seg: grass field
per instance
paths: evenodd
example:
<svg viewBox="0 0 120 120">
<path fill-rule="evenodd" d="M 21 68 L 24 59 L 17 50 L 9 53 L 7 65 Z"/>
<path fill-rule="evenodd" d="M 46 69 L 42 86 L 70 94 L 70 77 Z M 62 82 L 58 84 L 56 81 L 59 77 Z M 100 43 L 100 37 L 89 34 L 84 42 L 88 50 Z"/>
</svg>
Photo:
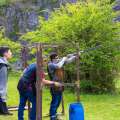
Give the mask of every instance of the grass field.
<svg viewBox="0 0 120 120">
<path fill-rule="evenodd" d="M 119 94 L 109 95 L 92 95 L 82 94 L 81 97 L 81 101 L 84 107 L 85 113 L 85 120 L 120 120 L 120 96 Z M 18 93 L 16 88 L 19 76 L 20 75 L 14 74 L 10 74 L 8 88 L 8 105 L 10 106 L 14 106 L 18 105 L 19 101 Z M 76 99 L 74 94 L 69 92 L 70 91 L 65 91 L 64 95 L 65 101 L 65 107 L 66 113 L 64 117 L 64 120 L 69 120 L 68 116 L 69 104 L 75 101 L 75 99 Z M 49 110 L 50 101 L 51 99 L 50 95 L 49 90 L 45 89 L 43 91 L 43 116 L 47 114 L 48 114 Z M 17 112 L 12 112 L 15 114 L 12 116 L 0 116 L 0 120 L 17 120 Z M 29 120 L 27 118 L 27 111 L 25 111 L 25 120 Z M 49 120 L 49 118 L 47 118 L 43 117 L 43 120 Z M 61 106 L 59 110 L 60 112 L 61 110 Z"/>
</svg>

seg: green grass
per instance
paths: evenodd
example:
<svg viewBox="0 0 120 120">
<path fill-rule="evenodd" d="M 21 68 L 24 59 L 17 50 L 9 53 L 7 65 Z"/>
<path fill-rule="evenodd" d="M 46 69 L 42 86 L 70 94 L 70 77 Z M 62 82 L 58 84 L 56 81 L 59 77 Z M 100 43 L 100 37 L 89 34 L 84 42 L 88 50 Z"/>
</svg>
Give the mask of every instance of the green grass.
<svg viewBox="0 0 120 120">
<path fill-rule="evenodd" d="M 81 100 L 84 107 L 85 113 L 85 120 L 120 120 L 120 96 L 119 94 L 111 95 L 92 95 L 82 94 L 81 96 Z M 16 88 L 19 76 L 18 74 L 10 74 L 8 88 L 8 105 L 10 106 L 14 106 L 18 105 L 19 101 L 18 97 L 19 99 L 18 93 Z M 64 95 L 65 101 L 65 109 L 66 115 L 64 116 L 64 120 L 69 120 L 68 116 L 69 104 L 75 101 L 76 98 L 74 94 L 68 91 L 65 91 Z M 43 116 L 47 114 L 48 114 L 49 110 L 50 101 L 51 99 L 50 94 L 48 89 L 44 89 L 43 92 Z M 8 120 L 6 119 L 13 120 L 17 120 L 17 112 L 12 112 L 15 114 L 12 116 L 0 116 L 0 120 Z M 25 120 L 27 120 L 27 111 L 25 111 Z M 43 118 L 43 120 L 49 120 L 49 118 Z M 60 112 L 61 110 L 61 105 L 59 110 Z"/>
</svg>

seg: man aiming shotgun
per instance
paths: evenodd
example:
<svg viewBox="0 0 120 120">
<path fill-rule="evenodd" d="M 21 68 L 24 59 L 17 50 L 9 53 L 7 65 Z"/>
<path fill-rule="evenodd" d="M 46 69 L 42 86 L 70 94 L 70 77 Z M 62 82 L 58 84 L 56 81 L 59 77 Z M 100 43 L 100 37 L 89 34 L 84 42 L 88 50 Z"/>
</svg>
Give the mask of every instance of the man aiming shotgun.
<svg viewBox="0 0 120 120">
<path fill-rule="evenodd" d="M 62 83 L 63 77 L 63 66 L 66 64 L 68 64 L 76 60 L 74 59 L 77 59 L 77 55 L 75 54 L 70 54 L 65 57 L 64 57 L 61 59 L 59 59 L 57 54 L 58 53 L 54 52 L 50 54 L 50 62 L 48 62 L 48 74 L 50 78 L 51 81 L 56 81 Z M 56 120 L 57 118 L 57 114 L 56 116 L 57 110 L 61 102 L 62 98 L 62 92 L 64 91 L 64 87 L 62 86 L 59 87 L 51 87 L 50 91 L 51 93 L 52 99 L 50 107 L 50 120 Z"/>
</svg>

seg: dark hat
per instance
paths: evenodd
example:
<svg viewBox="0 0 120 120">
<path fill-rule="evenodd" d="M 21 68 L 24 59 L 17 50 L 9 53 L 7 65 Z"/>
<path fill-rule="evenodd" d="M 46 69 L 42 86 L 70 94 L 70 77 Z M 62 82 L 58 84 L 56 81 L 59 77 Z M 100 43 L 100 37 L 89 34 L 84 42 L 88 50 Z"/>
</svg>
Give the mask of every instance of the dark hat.
<svg viewBox="0 0 120 120">
<path fill-rule="evenodd" d="M 55 58 L 55 57 L 59 55 L 55 52 L 51 52 L 50 54 L 50 58 L 51 60 Z"/>
</svg>

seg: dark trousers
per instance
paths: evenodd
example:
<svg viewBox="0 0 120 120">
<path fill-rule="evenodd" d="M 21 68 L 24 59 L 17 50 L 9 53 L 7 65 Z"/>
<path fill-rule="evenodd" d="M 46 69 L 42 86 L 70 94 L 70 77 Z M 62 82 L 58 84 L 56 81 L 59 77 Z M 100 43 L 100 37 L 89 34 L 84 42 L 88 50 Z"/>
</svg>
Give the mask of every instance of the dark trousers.
<svg viewBox="0 0 120 120">
<path fill-rule="evenodd" d="M 57 92 L 53 90 L 51 90 L 52 102 L 51 100 L 50 111 L 50 120 L 56 120 L 56 116 L 57 110 L 61 102 L 62 96 L 62 92 Z"/>
<path fill-rule="evenodd" d="M 24 120 L 24 116 L 23 118 L 24 114 L 24 108 L 26 104 L 27 100 L 29 100 L 32 104 L 31 112 L 30 113 L 30 117 L 29 115 L 30 119 L 31 120 L 36 120 L 36 97 L 33 93 L 32 91 L 26 91 L 24 92 L 19 92 L 20 94 L 20 100 L 18 112 L 18 120 Z"/>
</svg>

